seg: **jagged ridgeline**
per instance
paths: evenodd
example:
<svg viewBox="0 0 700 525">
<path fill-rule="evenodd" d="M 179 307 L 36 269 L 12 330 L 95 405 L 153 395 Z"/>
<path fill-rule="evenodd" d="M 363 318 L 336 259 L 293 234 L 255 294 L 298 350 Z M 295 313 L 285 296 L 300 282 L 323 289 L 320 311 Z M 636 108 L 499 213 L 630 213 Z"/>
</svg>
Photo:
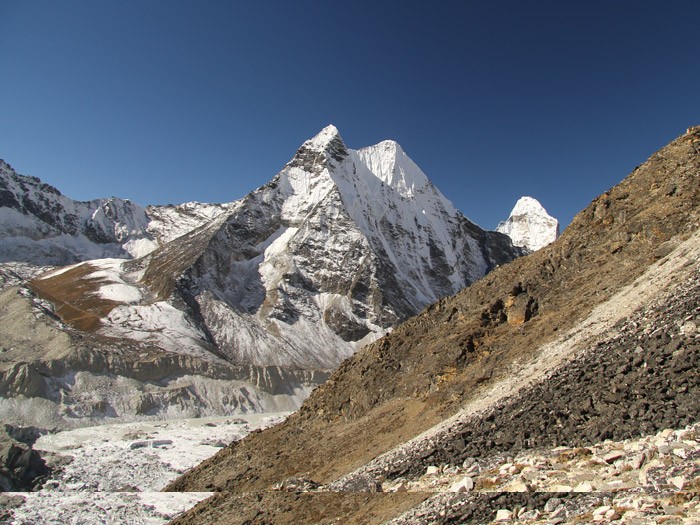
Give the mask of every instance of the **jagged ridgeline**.
<svg viewBox="0 0 700 525">
<path fill-rule="evenodd" d="M 431 494 L 370 494 L 384 483 L 395 486 L 395 479 L 417 480 L 429 465 L 449 464 L 455 468 L 474 455 L 487 464 L 491 454 L 555 445 L 582 446 L 607 438 L 626 439 L 696 422 L 700 416 L 700 375 L 692 372 L 700 363 L 696 327 L 700 325 L 697 282 L 700 275 L 700 128 L 693 128 L 649 158 L 618 185 L 600 196 L 578 215 L 557 241 L 537 252 L 504 265 L 456 295 L 438 301 L 346 360 L 297 412 L 280 425 L 230 445 L 171 485 L 170 490 L 213 490 L 224 491 L 173 522 L 179 525 L 206 523 L 315 523 L 320 520 L 377 524 L 399 515 L 420 500 L 427 500 L 417 518 L 400 523 L 483 523 L 494 519 L 498 501 L 465 494 L 433 502 Z M 309 480 L 322 487 L 296 496 L 277 489 L 294 477 Z M 550 498 L 533 495 L 518 500 L 523 505 Z M 469 515 L 481 500 L 483 509 Z"/>
<path fill-rule="evenodd" d="M 191 203 L 175 206 L 141 208 L 117 199 L 77 203 L 37 180 L 17 175 L 7 164 L 2 164 L 2 212 L 18 227 L 2 230 L 0 245 L 13 265 L 3 267 L 2 320 L 0 331 L 6 342 L 0 377 L 5 397 L 0 406 L 13 421 L 36 413 L 56 426 L 68 420 L 143 416 L 224 414 L 239 411 L 292 410 L 345 359 L 427 305 L 457 291 L 522 253 L 505 234 L 481 230 L 455 209 L 393 140 L 358 150 L 347 148 L 336 128 L 331 125 L 306 142 L 273 180 L 240 200 L 222 205 Z M 76 264 L 41 273 L 35 265 Z M 25 287 L 21 275 L 37 274 Z M 60 254 L 60 260 L 43 258 L 46 252 Z M 106 234 L 95 237 L 96 223 Z"/>
</svg>

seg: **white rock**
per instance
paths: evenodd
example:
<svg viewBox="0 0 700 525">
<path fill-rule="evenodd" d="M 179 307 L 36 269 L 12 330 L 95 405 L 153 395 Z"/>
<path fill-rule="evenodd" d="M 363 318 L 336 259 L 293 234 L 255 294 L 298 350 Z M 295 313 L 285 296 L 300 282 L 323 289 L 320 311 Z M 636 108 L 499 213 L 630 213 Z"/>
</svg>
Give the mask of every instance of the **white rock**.
<svg viewBox="0 0 700 525">
<path fill-rule="evenodd" d="M 513 518 L 513 514 L 510 510 L 506 509 L 499 509 L 496 514 L 495 522 L 496 521 L 509 521 Z"/>
<path fill-rule="evenodd" d="M 516 480 L 501 489 L 507 492 L 530 492 L 531 488 L 524 482 L 520 480 Z"/>
<path fill-rule="evenodd" d="M 638 454 L 629 460 L 628 465 L 634 470 L 639 470 L 643 465 L 646 459 L 646 456 L 642 453 L 643 454 Z"/>
<path fill-rule="evenodd" d="M 678 457 L 683 459 L 687 459 L 688 454 L 687 450 L 683 449 L 675 449 L 671 452 Z"/>
<path fill-rule="evenodd" d="M 455 483 L 450 487 L 449 491 L 451 492 L 462 493 L 472 491 L 475 485 L 473 478 L 466 476 L 459 481 Z"/>
<path fill-rule="evenodd" d="M 683 490 L 687 483 L 688 483 L 688 479 L 684 476 L 676 476 L 668 479 L 669 483 L 676 487 L 680 490 Z"/>
<path fill-rule="evenodd" d="M 439 473 L 439 468 L 436 466 L 431 466 L 428 466 L 426 470 L 426 475 L 428 476 L 435 475 Z"/>
<path fill-rule="evenodd" d="M 620 518 L 620 516 L 615 509 L 611 509 L 605 513 L 605 518 L 608 520 L 616 520 Z"/>
<path fill-rule="evenodd" d="M 692 335 L 696 334 L 698 332 L 698 328 L 696 324 L 692 321 L 687 321 L 682 325 L 680 330 L 682 334 L 689 336 Z"/>
<path fill-rule="evenodd" d="M 573 492 L 591 492 L 595 489 L 593 485 L 590 481 L 586 481 L 579 483 L 575 488 L 574 486 Z"/>
</svg>

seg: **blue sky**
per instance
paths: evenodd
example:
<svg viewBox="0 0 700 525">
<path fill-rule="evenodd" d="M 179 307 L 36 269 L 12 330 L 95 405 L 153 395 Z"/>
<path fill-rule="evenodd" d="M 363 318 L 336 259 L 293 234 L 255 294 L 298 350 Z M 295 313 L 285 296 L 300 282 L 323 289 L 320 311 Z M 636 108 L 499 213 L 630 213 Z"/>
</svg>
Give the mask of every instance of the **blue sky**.
<svg viewBox="0 0 700 525">
<path fill-rule="evenodd" d="M 219 202 L 237 199 L 274 177 L 302 142 L 330 123 L 337 125 L 348 147 L 357 148 L 394 138 L 456 206 L 482 227 L 491 228 L 506 217 L 519 195 L 533 195 L 566 226 L 577 212 L 689 126 L 700 124 L 700 2 L 560 1 L 293 1 L 64 0 L 1 0 L 0 5 L 0 155 L 20 173 L 37 176 L 78 200 L 117 195 L 144 204 L 190 201 Z"/>
</svg>

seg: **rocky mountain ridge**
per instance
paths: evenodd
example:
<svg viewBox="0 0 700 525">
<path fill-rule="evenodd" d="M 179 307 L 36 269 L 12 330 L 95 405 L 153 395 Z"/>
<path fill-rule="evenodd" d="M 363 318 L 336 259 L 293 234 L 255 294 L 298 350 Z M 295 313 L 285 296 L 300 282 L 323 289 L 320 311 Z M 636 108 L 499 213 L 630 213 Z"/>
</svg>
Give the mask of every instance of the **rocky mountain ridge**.
<svg viewBox="0 0 700 525">
<path fill-rule="evenodd" d="M 700 415 L 698 375 L 693 372 L 699 349 L 696 337 L 700 214 L 700 127 L 690 129 L 633 171 L 624 181 L 592 202 L 553 244 L 501 267 L 453 297 L 440 300 L 349 359 L 285 423 L 231 445 L 171 485 L 170 490 L 218 490 L 222 493 L 199 505 L 174 523 L 315 523 L 333 518 L 348 523 L 381 523 L 406 512 L 406 507 L 417 505 L 404 493 L 376 494 L 377 487 L 421 478 L 429 466 L 457 467 L 474 455 L 487 459 L 495 451 L 528 451 L 537 446 L 593 447 L 606 438 L 631 439 L 696 423 Z M 530 494 L 507 499 L 464 497 L 470 507 L 437 500 L 425 514 L 402 523 L 483 523 L 513 515 L 513 507 L 538 500 L 543 506 L 552 495 Z M 297 476 L 326 487 L 324 494 L 297 489 L 293 498 L 272 490 Z M 697 478 L 697 465 L 689 461 L 686 479 L 689 488 Z M 608 520 L 608 508 L 591 519 Z M 671 482 L 664 490 L 681 490 Z M 620 413 L 621 404 L 632 411 Z"/>
<path fill-rule="evenodd" d="M 0 222 L 3 226 L 0 232 L 0 262 L 26 263 L 41 266 L 60 266 L 87 260 L 113 257 L 127 259 L 146 255 L 162 244 L 199 227 L 228 210 L 228 204 L 205 204 L 193 202 L 172 206 L 149 206 L 145 208 L 129 200 L 114 197 L 84 201 L 76 201 L 64 195 L 56 188 L 35 177 L 19 175 L 9 164 L 0 159 Z"/>
<path fill-rule="evenodd" d="M 150 248 L 153 242 L 151 237 L 146 230 L 148 222 L 144 209 L 128 200 L 113 198 L 79 202 L 64 196 L 56 188 L 41 182 L 38 178 L 20 176 L 5 162 L 0 159 L 0 216 L 3 227 L 0 236 L 0 261 L 27 262 L 44 266 L 67 264 L 81 260 L 111 256 L 130 257 Z"/>
</svg>

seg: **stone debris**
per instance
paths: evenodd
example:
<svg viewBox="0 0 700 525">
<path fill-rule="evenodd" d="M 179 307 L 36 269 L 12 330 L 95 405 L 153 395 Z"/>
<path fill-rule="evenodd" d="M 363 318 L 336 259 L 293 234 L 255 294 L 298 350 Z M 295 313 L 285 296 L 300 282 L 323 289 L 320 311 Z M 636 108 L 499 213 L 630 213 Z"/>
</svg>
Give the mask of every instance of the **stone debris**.
<svg viewBox="0 0 700 525">
<path fill-rule="evenodd" d="M 277 484 L 273 488 L 273 490 L 287 492 L 300 493 L 309 492 L 318 489 L 319 483 L 309 479 L 291 477 Z"/>
<path fill-rule="evenodd" d="M 474 489 L 475 485 L 474 481 L 471 477 L 467 476 L 452 485 L 449 490 L 452 492 L 462 493 L 463 492 L 468 492 Z"/>
<path fill-rule="evenodd" d="M 668 429 L 642 438 L 619 441 L 606 440 L 590 447 L 558 447 L 525 451 L 513 457 L 502 455 L 485 458 L 471 458 L 460 465 L 432 465 L 421 478 L 390 480 L 383 482 L 382 490 L 392 492 L 399 491 L 434 492 L 439 499 L 443 494 L 452 493 L 457 497 L 478 498 L 486 494 L 522 493 L 523 502 L 551 493 L 550 497 L 538 508 L 530 508 L 526 505 L 510 508 L 499 508 L 491 518 L 491 523 L 546 524 L 568 523 L 691 524 L 700 525 L 700 423 L 680 429 Z M 421 522 L 398 519 L 390 523 L 400 524 Z M 452 501 L 452 507 L 457 508 L 465 503 Z M 426 505 L 436 505 L 430 498 Z M 461 523 L 449 520 L 444 523 Z M 675 451 L 683 451 L 682 457 Z"/>
</svg>

